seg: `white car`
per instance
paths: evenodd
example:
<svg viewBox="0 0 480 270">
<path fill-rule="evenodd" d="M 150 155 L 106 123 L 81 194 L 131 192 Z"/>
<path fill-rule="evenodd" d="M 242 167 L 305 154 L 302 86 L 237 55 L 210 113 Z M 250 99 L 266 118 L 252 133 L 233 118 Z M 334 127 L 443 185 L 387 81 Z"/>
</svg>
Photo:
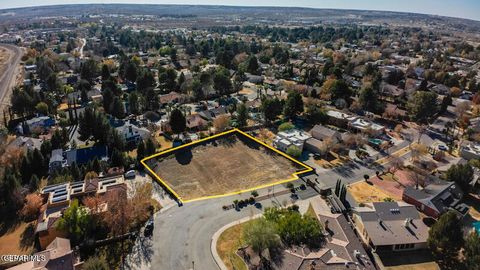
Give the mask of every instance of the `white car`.
<svg viewBox="0 0 480 270">
<path fill-rule="evenodd" d="M 135 170 L 130 170 L 128 171 L 124 174 L 125 179 L 126 178 L 135 178 L 136 174 Z"/>
</svg>

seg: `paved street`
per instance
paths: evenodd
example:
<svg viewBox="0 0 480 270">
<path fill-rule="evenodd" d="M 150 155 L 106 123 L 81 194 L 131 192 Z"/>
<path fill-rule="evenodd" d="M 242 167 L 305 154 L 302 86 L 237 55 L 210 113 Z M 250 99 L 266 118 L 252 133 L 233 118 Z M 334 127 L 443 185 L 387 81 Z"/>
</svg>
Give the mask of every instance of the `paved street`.
<svg viewBox="0 0 480 270">
<path fill-rule="evenodd" d="M 0 75 L 0 112 L 4 112 L 3 111 L 4 106 L 9 104 L 9 100 L 5 100 L 10 96 L 8 94 L 13 88 L 15 84 L 16 71 L 21 59 L 23 53 L 22 49 L 16 46 L 7 44 L 0 44 L 0 46 L 5 47 L 13 52 L 12 58 L 11 56 L 10 62 L 5 72 Z"/>
<path fill-rule="evenodd" d="M 233 210 L 224 211 L 221 206 L 231 204 L 234 199 L 247 199 L 251 194 L 246 194 L 187 203 L 183 206 L 172 205 L 155 215 L 155 227 L 152 239 L 142 237 L 138 240 L 133 253 L 129 256 L 128 269 L 219 269 L 214 260 L 210 249 L 213 234 L 225 225 L 246 217 L 261 213 L 263 209 L 258 209 L 253 206 L 249 206 L 239 211 Z M 317 173 L 304 177 L 316 183 L 320 187 L 334 187 L 337 179 L 341 179 L 345 183 L 352 183 L 363 180 L 363 174 L 374 175 L 376 170 L 383 170 L 387 168 L 390 160 L 384 157 L 378 165 L 374 165 L 352 161 L 340 167 L 333 169 L 325 169 L 321 168 L 311 161 L 306 161 L 306 163 L 316 168 Z M 261 202 L 263 208 L 275 205 L 285 205 L 293 202 L 289 194 L 285 194 Z M 403 141 L 388 152 L 405 160 L 411 156 L 408 150 L 409 141 Z M 310 188 L 298 193 L 300 200 L 305 200 L 318 194 Z M 284 186 L 279 185 L 274 187 L 259 190 L 260 195 L 285 190 Z M 296 187 L 305 181 L 298 180 L 294 182 Z M 423 135 L 422 140 L 429 140 L 428 135 Z"/>
</svg>

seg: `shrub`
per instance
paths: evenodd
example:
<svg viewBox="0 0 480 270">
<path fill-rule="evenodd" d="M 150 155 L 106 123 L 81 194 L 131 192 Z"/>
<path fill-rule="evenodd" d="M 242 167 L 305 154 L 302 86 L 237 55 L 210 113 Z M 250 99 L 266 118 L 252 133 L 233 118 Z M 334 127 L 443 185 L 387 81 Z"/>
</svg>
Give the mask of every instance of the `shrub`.
<svg viewBox="0 0 480 270">
<path fill-rule="evenodd" d="M 288 147 L 286 153 L 290 156 L 295 158 L 299 158 L 301 156 L 302 152 L 297 146 L 293 145 L 292 145 Z"/>
<path fill-rule="evenodd" d="M 278 127 L 278 129 L 281 133 L 281 131 L 286 131 L 294 129 L 296 127 L 290 122 L 286 122 L 282 124 Z"/>
<path fill-rule="evenodd" d="M 254 189 L 251 193 L 252 196 L 254 197 L 258 197 L 259 195 L 257 191 L 255 190 Z"/>
</svg>

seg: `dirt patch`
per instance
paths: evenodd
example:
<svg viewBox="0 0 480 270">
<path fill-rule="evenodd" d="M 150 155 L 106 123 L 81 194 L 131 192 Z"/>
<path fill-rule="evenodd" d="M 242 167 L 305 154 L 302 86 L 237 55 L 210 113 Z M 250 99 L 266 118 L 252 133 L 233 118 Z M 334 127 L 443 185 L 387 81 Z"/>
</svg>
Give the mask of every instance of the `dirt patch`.
<svg viewBox="0 0 480 270">
<path fill-rule="evenodd" d="M 150 168 L 163 180 L 185 201 L 208 196 L 219 195 L 253 188 L 258 186 L 270 184 L 283 180 L 291 179 L 297 170 L 306 168 L 239 133 L 235 132 L 217 138 L 186 147 L 147 161 Z"/>
<path fill-rule="evenodd" d="M 388 194 L 383 190 L 377 187 L 373 184 L 365 182 L 360 182 L 350 185 L 348 188 L 350 195 L 354 198 L 357 203 L 381 202 L 388 198 L 396 200 L 401 200 L 401 194 Z"/>
<path fill-rule="evenodd" d="M 0 237 L 0 254 L 12 254 L 21 255 L 30 254 L 33 250 L 34 246 L 34 242 L 35 222 L 26 223 L 22 222 L 15 225 L 15 227 L 9 229 L 9 231 L 1 236 Z"/>
</svg>

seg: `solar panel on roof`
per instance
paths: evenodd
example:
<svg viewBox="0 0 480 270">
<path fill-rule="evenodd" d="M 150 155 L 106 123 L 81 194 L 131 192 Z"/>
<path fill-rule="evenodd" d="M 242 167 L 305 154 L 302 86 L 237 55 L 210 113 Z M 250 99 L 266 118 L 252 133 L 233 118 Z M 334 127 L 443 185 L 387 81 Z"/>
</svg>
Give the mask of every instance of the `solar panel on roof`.
<svg viewBox="0 0 480 270">
<path fill-rule="evenodd" d="M 63 196 L 62 195 L 68 194 L 67 193 L 66 189 L 65 191 L 57 192 L 56 191 L 53 195 L 53 197 Z"/>
<path fill-rule="evenodd" d="M 52 199 L 52 203 L 54 203 L 64 201 L 67 199 L 67 195 L 62 196 L 58 197 Z"/>
</svg>

